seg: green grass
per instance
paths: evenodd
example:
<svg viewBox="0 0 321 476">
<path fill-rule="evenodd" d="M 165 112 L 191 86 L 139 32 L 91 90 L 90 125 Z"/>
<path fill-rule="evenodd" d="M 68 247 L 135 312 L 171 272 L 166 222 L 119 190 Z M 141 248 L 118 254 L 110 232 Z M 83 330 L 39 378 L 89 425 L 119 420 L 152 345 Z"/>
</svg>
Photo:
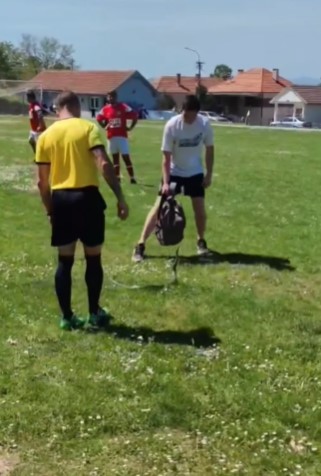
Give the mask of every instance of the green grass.
<svg viewBox="0 0 321 476">
<path fill-rule="evenodd" d="M 53 288 L 55 254 L 49 245 L 49 226 L 33 184 L 34 171 L 31 152 L 27 143 L 27 121 L 0 119 L 0 186 L 1 232 L 0 236 L 1 328 L 0 351 L 0 474 L 6 464 L 13 476 L 95 476 L 235 475 L 263 476 L 295 475 L 310 476 L 321 475 L 321 342 L 320 299 L 321 277 L 320 137 L 318 133 L 277 131 L 222 127 L 216 129 L 216 178 L 207 198 L 209 246 L 221 254 L 221 263 L 203 265 L 183 259 L 178 268 L 179 285 L 167 286 L 171 279 L 170 258 L 176 249 L 161 249 L 152 237 L 147 250 L 154 258 L 138 266 L 131 265 L 130 257 L 147 212 L 155 197 L 160 174 L 160 143 L 162 124 L 141 123 L 131 137 L 131 145 L 140 185 L 135 187 L 123 182 L 132 214 L 125 224 L 116 219 L 115 201 L 106 186 L 102 190 L 109 204 L 104 255 L 105 278 L 103 301 L 116 317 L 112 334 L 62 333 L 58 327 L 58 310 Z M 85 315 L 87 306 L 83 275 L 84 264 L 80 253 L 74 269 L 74 304 L 79 314 Z M 204 349 L 182 344 L 190 330 L 210 327 L 221 345 Z M 195 231 L 189 202 L 182 198 L 188 220 L 186 237 L 179 254 L 187 257 L 195 254 Z M 294 271 L 277 269 L 285 262 L 271 261 L 267 257 L 288 258 Z M 139 290 L 115 286 L 113 280 L 127 286 L 137 284 L 145 287 Z M 178 343 L 164 344 L 164 330 L 173 332 L 165 335 Z M 228 253 L 243 253 L 237 259 Z"/>
</svg>

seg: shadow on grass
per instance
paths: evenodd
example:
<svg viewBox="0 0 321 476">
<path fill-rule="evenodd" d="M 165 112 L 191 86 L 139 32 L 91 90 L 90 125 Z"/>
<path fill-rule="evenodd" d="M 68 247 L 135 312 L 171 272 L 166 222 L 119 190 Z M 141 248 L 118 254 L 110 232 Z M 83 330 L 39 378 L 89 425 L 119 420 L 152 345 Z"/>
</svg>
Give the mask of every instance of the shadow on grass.
<svg viewBox="0 0 321 476">
<path fill-rule="evenodd" d="M 226 253 L 221 253 L 214 251 L 210 251 L 208 254 L 200 256 L 199 255 L 185 256 L 178 256 L 178 265 L 212 265 L 224 263 L 227 263 L 235 265 L 265 265 L 273 269 L 280 271 L 295 271 L 295 267 L 292 266 L 289 259 L 278 257 L 260 255 L 248 254 L 238 252 Z M 175 259 L 175 257 L 160 255 L 162 256 L 154 256 L 148 255 L 145 259 Z"/>
<path fill-rule="evenodd" d="M 133 342 L 137 342 L 141 344 L 147 344 L 152 342 L 167 345 L 173 344 L 187 346 L 191 346 L 197 348 L 209 348 L 221 343 L 221 340 L 216 336 L 214 334 L 211 328 L 204 327 L 187 331 L 177 331 L 171 330 L 157 331 L 147 327 L 133 327 L 122 324 L 113 323 L 113 317 L 111 317 L 110 323 L 104 328 L 97 331 L 92 330 L 92 332 L 103 332 L 112 335 L 114 338 Z"/>
<path fill-rule="evenodd" d="M 121 283 L 112 278 L 109 278 L 110 284 L 111 282 L 111 287 L 114 289 L 124 290 L 125 289 L 129 291 L 134 291 L 141 290 L 149 292 L 165 292 L 169 291 L 170 288 L 177 285 L 178 283 L 174 281 L 172 281 L 166 284 L 141 284 L 143 285 L 134 284 L 132 285 Z"/>
<path fill-rule="evenodd" d="M 138 181 L 138 185 L 143 188 L 148 188 L 152 189 L 157 190 L 157 186 L 150 184 L 139 182 Z"/>
</svg>

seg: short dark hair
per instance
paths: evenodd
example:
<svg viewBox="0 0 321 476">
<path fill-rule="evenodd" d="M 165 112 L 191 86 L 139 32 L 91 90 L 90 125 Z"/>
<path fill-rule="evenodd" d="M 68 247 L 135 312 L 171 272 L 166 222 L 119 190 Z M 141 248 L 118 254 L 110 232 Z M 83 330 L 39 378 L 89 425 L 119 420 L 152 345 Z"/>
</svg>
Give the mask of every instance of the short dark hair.
<svg viewBox="0 0 321 476">
<path fill-rule="evenodd" d="M 182 110 L 184 111 L 195 112 L 199 112 L 201 107 L 200 106 L 200 102 L 196 95 L 187 95 L 182 106 Z"/>
<path fill-rule="evenodd" d="M 59 110 L 64 108 L 66 107 L 68 111 L 70 111 L 76 108 L 80 108 L 80 102 L 78 97 L 74 92 L 70 91 L 64 91 L 58 95 L 55 101 L 55 105 Z"/>
<path fill-rule="evenodd" d="M 112 97 L 117 98 L 117 91 L 115 90 L 113 90 L 109 92 L 108 91 L 107 96 L 111 96 Z"/>
<path fill-rule="evenodd" d="M 28 90 L 26 93 L 27 98 L 34 99 L 36 99 L 36 95 L 34 91 L 32 90 Z"/>
</svg>

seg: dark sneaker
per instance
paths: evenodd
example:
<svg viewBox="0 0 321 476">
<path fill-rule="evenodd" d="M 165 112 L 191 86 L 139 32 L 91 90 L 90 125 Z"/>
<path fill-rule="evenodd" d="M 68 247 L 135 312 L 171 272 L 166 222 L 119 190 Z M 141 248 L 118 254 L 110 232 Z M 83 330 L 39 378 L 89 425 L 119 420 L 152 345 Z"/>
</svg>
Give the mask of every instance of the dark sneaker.
<svg viewBox="0 0 321 476">
<path fill-rule="evenodd" d="M 142 262 L 144 260 L 145 256 L 145 245 L 142 243 L 140 243 L 136 245 L 132 256 L 132 261 L 136 263 Z"/>
<path fill-rule="evenodd" d="M 204 255 L 209 253 L 209 249 L 208 249 L 206 241 L 203 239 L 199 239 L 197 243 L 197 254 L 200 255 Z"/>
<path fill-rule="evenodd" d="M 63 330 L 69 331 L 82 329 L 85 326 L 86 322 L 84 319 L 81 319 L 74 315 L 69 319 L 62 318 L 60 322 L 60 328 Z"/>
<path fill-rule="evenodd" d="M 107 327 L 110 322 L 111 318 L 111 316 L 108 311 L 105 310 L 101 308 L 100 307 L 97 313 L 98 314 L 92 314 L 89 316 L 88 323 L 89 326 L 95 328 L 103 328 Z"/>
<path fill-rule="evenodd" d="M 137 180 L 135 178 L 131 178 L 130 183 L 133 184 L 137 184 Z"/>
</svg>

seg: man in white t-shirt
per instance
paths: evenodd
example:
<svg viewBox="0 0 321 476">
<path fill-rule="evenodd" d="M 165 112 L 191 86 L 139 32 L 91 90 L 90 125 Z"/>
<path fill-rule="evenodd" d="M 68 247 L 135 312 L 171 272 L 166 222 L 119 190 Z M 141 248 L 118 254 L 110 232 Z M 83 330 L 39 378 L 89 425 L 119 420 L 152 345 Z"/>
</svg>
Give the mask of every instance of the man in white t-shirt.
<svg viewBox="0 0 321 476">
<path fill-rule="evenodd" d="M 197 254 L 204 254 L 208 252 L 207 244 L 205 240 L 206 221 L 205 200 L 205 189 L 211 186 L 214 161 L 214 138 L 213 129 L 208 119 L 199 114 L 200 104 L 196 96 L 188 95 L 184 103 L 182 113 L 170 119 L 165 126 L 162 145 L 161 149 L 163 153 L 162 171 L 163 175 L 159 196 L 147 217 L 139 242 L 135 247 L 132 259 L 136 262 L 143 261 L 145 254 L 145 243 L 155 228 L 161 195 L 168 195 L 175 183 L 175 194 L 182 193 L 186 196 L 191 197 L 197 231 Z M 206 152 L 205 159 L 206 171 L 204 175 L 202 156 L 204 145 Z"/>
</svg>

